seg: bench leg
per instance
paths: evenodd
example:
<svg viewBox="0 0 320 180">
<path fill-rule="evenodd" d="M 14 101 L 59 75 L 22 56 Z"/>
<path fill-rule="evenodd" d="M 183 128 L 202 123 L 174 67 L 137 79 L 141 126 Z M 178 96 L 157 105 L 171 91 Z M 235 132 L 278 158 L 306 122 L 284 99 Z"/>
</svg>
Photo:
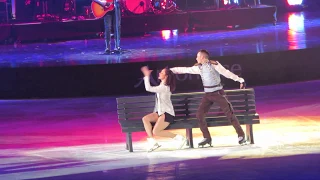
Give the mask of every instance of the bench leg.
<svg viewBox="0 0 320 180">
<path fill-rule="evenodd" d="M 186 140 L 187 138 L 186 146 L 189 146 L 189 139 L 187 135 Z"/>
<path fill-rule="evenodd" d="M 249 143 L 254 144 L 253 129 L 253 125 L 251 124 L 247 124 L 246 127 L 246 138 L 251 142 Z"/>
<path fill-rule="evenodd" d="M 186 129 L 186 140 L 187 138 L 186 146 L 190 146 L 189 140 L 189 136 L 188 129 Z"/>
<path fill-rule="evenodd" d="M 130 151 L 128 152 L 133 152 L 132 139 L 132 133 L 126 133 L 126 149 Z"/>
<path fill-rule="evenodd" d="M 193 143 L 193 138 L 192 129 L 186 129 L 186 133 L 188 141 L 187 144 L 188 144 L 190 148 L 194 148 Z"/>
</svg>

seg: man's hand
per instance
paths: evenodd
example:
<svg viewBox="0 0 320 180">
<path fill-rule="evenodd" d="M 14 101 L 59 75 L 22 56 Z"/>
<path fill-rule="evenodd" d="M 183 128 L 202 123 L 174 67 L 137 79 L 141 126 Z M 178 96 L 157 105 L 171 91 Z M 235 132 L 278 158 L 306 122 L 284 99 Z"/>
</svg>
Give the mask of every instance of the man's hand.
<svg viewBox="0 0 320 180">
<path fill-rule="evenodd" d="M 244 82 L 242 83 L 240 83 L 240 89 L 245 89 L 246 87 L 246 83 Z"/>
</svg>

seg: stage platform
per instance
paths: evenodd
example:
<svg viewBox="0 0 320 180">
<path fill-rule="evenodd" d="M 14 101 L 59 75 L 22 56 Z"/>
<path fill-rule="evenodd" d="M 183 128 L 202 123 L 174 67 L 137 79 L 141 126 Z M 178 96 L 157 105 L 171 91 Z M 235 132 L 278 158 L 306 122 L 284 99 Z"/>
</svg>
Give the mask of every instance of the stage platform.
<svg viewBox="0 0 320 180">
<path fill-rule="evenodd" d="M 172 141 L 167 138 L 158 138 L 162 147 L 151 153 L 145 152 L 146 134 L 142 132 L 133 134 L 134 153 L 129 153 L 125 148 L 125 136 L 121 131 L 117 118 L 115 97 L 19 100 L 0 100 L 1 109 L 0 114 L 0 179 L 6 180 L 17 179 L 52 179 L 56 180 L 99 179 L 125 180 L 130 179 L 163 179 L 170 180 L 201 179 L 199 180 L 210 179 L 268 180 L 272 179 L 309 180 L 318 180 L 320 175 L 319 169 L 320 165 L 320 80 L 299 83 L 280 85 L 255 87 L 257 110 L 261 119 L 261 124 L 253 125 L 255 144 L 246 146 L 237 145 L 237 136 L 232 126 L 209 128 L 213 141 L 213 147 L 191 149 L 184 147 L 180 150 L 174 150 Z M 193 129 L 195 145 L 203 139 L 200 129 Z M 185 130 L 171 131 L 185 135 Z"/>
<path fill-rule="evenodd" d="M 122 27 L 121 28 L 122 36 L 142 34 L 154 31 L 178 29 L 183 32 L 188 30 L 191 31 L 200 28 L 219 28 L 227 26 L 236 26 L 234 25 L 250 26 L 264 23 L 268 23 L 272 24 L 276 22 L 276 6 L 260 5 L 246 8 L 224 9 L 215 10 L 211 9 L 194 11 L 190 10 L 186 11 L 175 11 L 171 13 L 155 14 L 151 14 L 123 15 L 121 23 Z M 13 23 L 9 25 L 1 26 L 0 24 L 0 31 L 10 31 L 10 33 L 5 33 L 0 36 L 0 43 L 25 42 L 36 42 L 81 39 L 98 37 L 97 35 L 104 31 L 103 19 L 92 19 L 79 20 L 67 20 L 43 22 Z"/>
<path fill-rule="evenodd" d="M 123 55 L 103 55 L 104 40 L 100 39 L 65 41 L 65 42 L 4 45 L 0 46 L 0 85 L 0 98 L 4 99 L 19 98 L 43 98 L 97 96 L 116 95 L 134 95 L 145 92 L 141 78 L 140 66 L 149 65 L 154 71 L 153 78 L 156 79 L 156 73 L 164 66 L 190 66 L 194 64 L 196 54 L 199 49 L 207 49 L 211 54 L 211 58 L 219 60 L 229 70 L 245 78 L 249 86 L 291 82 L 316 79 L 320 78 L 318 55 L 320 48 L 320 12 L 299 12 L 283 14 L 278 16 L 278 23 L 275 27 L 269 23 L 249 28 L 243 28 L 200 31 L 185 33 L 178 30 L 169 30 L 157 32 L 152 32 L 144 36 L 124 37 L 122 41 Z M 201 90 L 202 86 L 199 76 L 191 75 L 177 75 L 178 84 L 177 92 Z M 236 88 L 239 84 L 224 79 L 225 88 Z"/>
</svg>

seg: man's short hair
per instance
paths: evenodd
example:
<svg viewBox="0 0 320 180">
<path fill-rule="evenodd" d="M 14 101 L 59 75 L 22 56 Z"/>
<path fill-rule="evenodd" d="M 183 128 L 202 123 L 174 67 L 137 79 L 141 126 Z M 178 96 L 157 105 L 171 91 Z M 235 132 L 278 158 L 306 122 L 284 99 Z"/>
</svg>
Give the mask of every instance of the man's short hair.
<svg viewBox="0 0 320 180">
<path fill-rule="evenodd" d="M 205 58 L 209 59 L 209 52 L 206 50 L 202 49 L 198 51 L 203 54 L 205 57 Z"/>
</svg>

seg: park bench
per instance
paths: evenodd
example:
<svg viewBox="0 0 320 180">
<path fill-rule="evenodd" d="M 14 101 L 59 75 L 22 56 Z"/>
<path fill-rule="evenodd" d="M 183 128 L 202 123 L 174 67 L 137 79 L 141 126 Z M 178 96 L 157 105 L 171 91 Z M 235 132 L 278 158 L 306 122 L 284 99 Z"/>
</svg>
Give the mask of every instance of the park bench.
<svg viewBox="0 0 320 180">
<path fill-rule="evenodd" d="M 148 95 L 146 96 L 124 97 L 117 98 L 117 104 L 118 120 L 122 130 L 122 132 L 126 134 L 126 149 L 133 153 L 132 137 L 132 133 L 145 131 L 143 126 L 142 117 L 149 113 L 153 112 L 155 104 L 155 95 Z M 188 140 L 187 144 L 191 148 L 193 148 L 193 141 L 192 128 L 199 128 L 198 121 L 196 118 L 196 113 L 202 98 L 204 96 L 204 92 L 192 92 L 190 93 L 181 93 L 173 94 L 171 98 L 174 108 L 176 114 L 175 118 L 175 122 L 169 125 L 165 130 L 186 129 L 186 136 Z M 235 113 L 241 125 L 246 125 L 246 129 L 245 131 L 247 140 L 252 144 L 254 144 L 253 130 L 252 125 L 260 123 L 259 116 L 256 111 L 255 96 L 254 89 L 238 89 L 236 90 L 225 90 L 227 98 L 232 105 Z M 231 125 L 227 118 L 217 104 L 213 104 L 206 117 L 208 127 L 226 126 Z"/>
</svg>

